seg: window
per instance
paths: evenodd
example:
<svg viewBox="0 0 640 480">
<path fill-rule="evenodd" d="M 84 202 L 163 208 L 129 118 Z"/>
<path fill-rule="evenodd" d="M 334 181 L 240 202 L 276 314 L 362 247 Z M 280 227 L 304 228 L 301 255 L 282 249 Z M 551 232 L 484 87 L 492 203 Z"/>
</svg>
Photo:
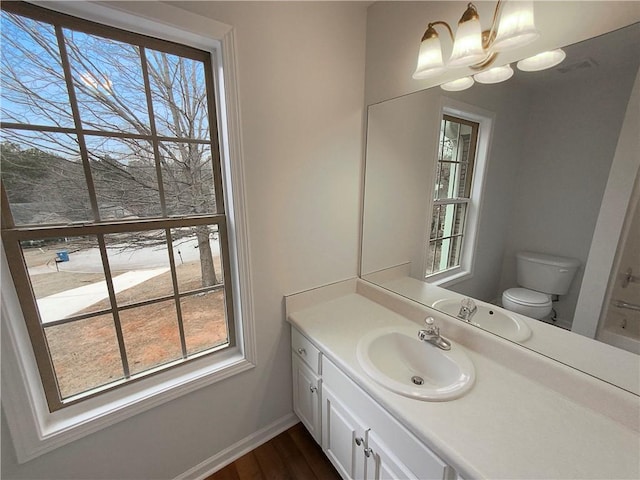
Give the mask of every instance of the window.
<svg viewBox="0 0 640 480">
<path fill-rule="evenodd" d="M 428 241 L 425 271 L 425 277 L 435 283 L 440 283 L 469 273 L 471 269 L 476 221 L 478 213 L 487 143 L 480 141 L 479 135 L 483 129 L 486 135 L 489 120 L 473 115 L 451 115 L 446 108 L 441 120 L 435 172 L 431 225 Z M 481 161 L 477 162 L 478 156 Z"/>
<path fill-rule="evenodd" d="M 231 272 L 229 218 L 225 207 L 211 53 L 59 14 L 28 4 L 8 2 L 2 4 L 2 96 L 1 101 L 2 239 L 28 331 L 48 405 L 52 412 L 168 369 L 236 347 L 237 339 Z"/>
</svg>

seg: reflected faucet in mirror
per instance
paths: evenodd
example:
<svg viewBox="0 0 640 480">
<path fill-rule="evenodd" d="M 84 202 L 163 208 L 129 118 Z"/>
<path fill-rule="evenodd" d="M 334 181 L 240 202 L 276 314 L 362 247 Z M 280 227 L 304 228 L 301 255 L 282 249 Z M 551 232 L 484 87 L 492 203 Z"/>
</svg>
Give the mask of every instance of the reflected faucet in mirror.
<svg viewBox="0 0 640 480">
<path fill-rule="evenodd" d="M 473 299 L 469 298 L 464 298 L 461 302 L 461 306 L 459 311 L 457 317 L 467 322 L 471 323 L 471 320 L 475 314 L 479 310 Z"/>
</svg>

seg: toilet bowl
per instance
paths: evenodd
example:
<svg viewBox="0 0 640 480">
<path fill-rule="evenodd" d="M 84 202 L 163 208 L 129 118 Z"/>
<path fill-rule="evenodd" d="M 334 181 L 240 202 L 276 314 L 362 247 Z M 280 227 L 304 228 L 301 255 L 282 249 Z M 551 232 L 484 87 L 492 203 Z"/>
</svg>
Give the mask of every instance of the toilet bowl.
<svg viewBox="0 0 640 480">
<path fill-rule="evenodd" d="M 525 288 L 516 287 L 505 290 L 502 295 L 502 305 L 505 309 L 536 319 L 542 319 L 548 316 L 552 310 L 552 300 L 550 295 Z"/>
</svg>

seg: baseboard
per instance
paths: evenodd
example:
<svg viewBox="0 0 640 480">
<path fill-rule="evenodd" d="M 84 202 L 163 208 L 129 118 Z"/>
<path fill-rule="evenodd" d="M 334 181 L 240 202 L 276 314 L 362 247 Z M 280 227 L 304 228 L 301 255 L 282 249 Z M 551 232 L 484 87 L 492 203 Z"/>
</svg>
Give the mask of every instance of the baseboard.
<svg viewBox="0 0 640 480">
<path fill-rule="evenodd" d="M 174 480 L 201 480 L 226 466 L 250 451 L 263 444 L 294 425 L 300 421 L 294 413 L 290 413 L 239 441 L 229 447 L 207 459 L 183 473 L 177 476 Z"/>
</svg>

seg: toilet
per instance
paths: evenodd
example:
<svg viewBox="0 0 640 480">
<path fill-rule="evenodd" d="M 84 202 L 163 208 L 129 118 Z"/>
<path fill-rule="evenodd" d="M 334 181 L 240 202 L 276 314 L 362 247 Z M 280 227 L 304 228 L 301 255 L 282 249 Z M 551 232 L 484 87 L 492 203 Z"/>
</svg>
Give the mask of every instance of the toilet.
<svg viewBox="0 0 640 480">
<path fill-rule="evenodd" d="M 502 295 L 502 305 L 505 309 L 537 319 L 543 319 L 551 313 L 553 296 L 557 296 L 566 294 L 581 263 L 576 259 L 533 252 L 520 252 L 516 254 L 517 282 L 519 286 L 505 290 Z"/>
</svg>

